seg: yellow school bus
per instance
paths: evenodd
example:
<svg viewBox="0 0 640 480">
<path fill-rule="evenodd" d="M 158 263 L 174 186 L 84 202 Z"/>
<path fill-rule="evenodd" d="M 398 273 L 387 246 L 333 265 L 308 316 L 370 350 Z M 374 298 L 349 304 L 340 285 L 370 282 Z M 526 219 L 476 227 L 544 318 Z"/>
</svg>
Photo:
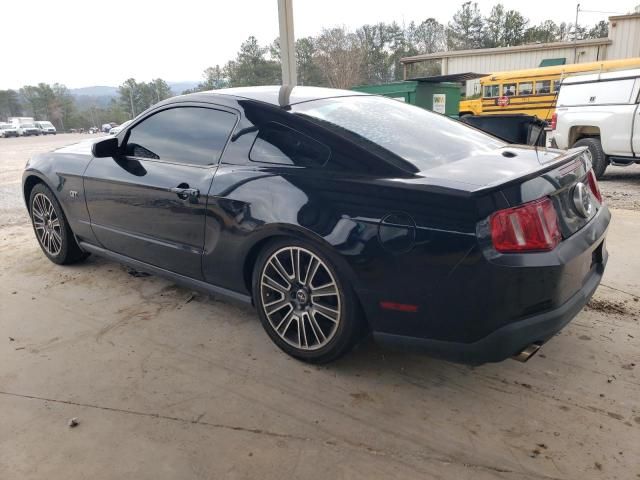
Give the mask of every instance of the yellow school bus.
<svg viewBox="0 0 640 480">
<path fill-rule="evenodd" d="M 460 116 L 472 115 L 512 114 L 519 113 L 536 116 L 543 120 L 549 120 L 555 109 L 556 94 L 563 78 L 569 75 L 636 68 L 640 68 L 640 58 L 628 58 L 630 59 L 604 61 L 543 67 L 521 70 L 496 73 L 480 78 L 481 98 L 469 100 L 462 100 L 459 105 L 460 111 Z"/>
</svg>

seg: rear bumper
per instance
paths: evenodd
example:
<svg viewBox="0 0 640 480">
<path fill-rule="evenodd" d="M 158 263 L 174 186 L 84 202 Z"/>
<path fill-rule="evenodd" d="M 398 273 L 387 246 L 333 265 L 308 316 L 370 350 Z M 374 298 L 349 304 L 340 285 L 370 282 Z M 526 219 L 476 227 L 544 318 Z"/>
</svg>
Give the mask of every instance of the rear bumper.
<svg viewBox="0 0 640 480">
<path fill-rule="evenodd" d="M 373 324 L 374 337 L 382 343 L 402 344 L 405 348 L 416 349 L 454 361 L 476 364 L 501 361 L 519 352 L 531 343 L 544 343 L 575 317 L 589 300 L 600 283 L 608 258 L 605 241 L 611 213 L 603 206 L 590 223 L 552 251 L 543 253 L 491 255 L 486 260 L 476 259 L 465 268 L 458 267 L 456 274 L 438 285 L 437 295 L 432 295 L 418 305 L 418 313 L 387 312 L 390 322 L 377 317 L 378 322 Z M 421 300 L 409 298 L 407 302 L 416 304 Z"/>
<path fill-rule="evenodd" d="M 473 364 L 480 364 L 490 362 L 499 362 L 514 355 L 531 343 L 544 343 L 565 326 L 577 315 L 591 298 L 600 283 L 606 262 L 606 254 L 603 262 L 595 266 L 586 280 L 582 288 L 560 307 L 544 313 L 531 316 L 509 324 L 496 330 L 485 337 L 473 343 L 461 343 L 404 336 L 378 332 L 374 334 L 374 338 L 381 343 L 406 349 L 425 352 L 435 356 L 458 362 Z"/>
</svg>

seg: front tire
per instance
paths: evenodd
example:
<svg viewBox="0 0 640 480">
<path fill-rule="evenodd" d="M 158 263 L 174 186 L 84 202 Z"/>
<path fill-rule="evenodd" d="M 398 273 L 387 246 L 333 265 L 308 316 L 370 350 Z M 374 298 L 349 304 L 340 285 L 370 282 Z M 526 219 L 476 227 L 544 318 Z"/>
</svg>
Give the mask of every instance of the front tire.
<svg viewBox="0 0 640 480">
<path fill-rule="evenodd" d="M 306 362 L 319 364 L 333 361 L 348 352 L 361 337 L 363 323 L 358 301 L 350 286 L 339 274 L 333 262 L 314 245 L 291 239 L 283 239 L 268 244 L 259 255 L 254 269 L 253 280 L 253 291 L 254 299 L 261 322 L 266 332 L 278 347 L 291 356 Z"/>
<path fill-rule="evenodd" d="M 71 230 L 60 205 L 55 196 L 46 185 L 39 183 L 31 191 L 29 203 L 29 211 L 35 233 L 42 250 L 51 261 L 59 265 L 76 263 L 85 259 L 89 255 L 80 249 Z"/>
<path fill-rule="evenodd" d="M 603 177 L 609 162 L 603 149 L 599 138 L 582 138 L 573 144 L 573 147 L 577 147 L 586 146 L 588 154 L 591 158 L 591 161 L 596 178 L 600 179 Z"/>
</svg>

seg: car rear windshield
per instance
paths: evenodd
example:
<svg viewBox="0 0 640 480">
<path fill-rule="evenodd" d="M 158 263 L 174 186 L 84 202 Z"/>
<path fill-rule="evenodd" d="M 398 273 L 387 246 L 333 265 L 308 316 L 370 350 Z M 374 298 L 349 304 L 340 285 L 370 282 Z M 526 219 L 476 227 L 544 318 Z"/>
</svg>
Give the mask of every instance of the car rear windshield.
<svg viewBox="0 0 640 480">
<path fill-rule="evenodd" d="M 292 112 L 311 117 L 327 125 L 337 127 L 341 133 L 347 132 L 353 135 L 356 141 L 364 139 L 392 153 L 413 165 L 418 171 L 422 171 L 505 146 L 502 141 L 445 116 L 433 113 L 421 108 L 383 97 L 373 96 L 354 96 L 318 100 L 292 105 Z"/>
</svg>

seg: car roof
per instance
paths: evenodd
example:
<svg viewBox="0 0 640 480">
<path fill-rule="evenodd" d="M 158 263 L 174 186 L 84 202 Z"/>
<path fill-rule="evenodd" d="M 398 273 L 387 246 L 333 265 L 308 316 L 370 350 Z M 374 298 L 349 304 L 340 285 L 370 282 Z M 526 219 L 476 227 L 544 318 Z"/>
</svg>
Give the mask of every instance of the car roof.
<svg viewBox="0 0 640 480">
<path fill-rule="evenodd" d="M 182 101 L 193 98 L 194 100 L 208 98 L 212 96 L 229 96 L 258 101 L 281 107 L 321 99 L 351 96 L 366 96 L 366 93 L 347 90 L 320 87 L 300 86 L 282 86 L 274 85 L 272 86 L 240 87 L 213 90 L 184 95 L 180 97 Z"/>
<path fill-rule="evenodd" d="M 564 85 L 577 83 L 596 82 L 603 80 L 607 80 L 624 79 L 640 77 L 640 69 L 636 68 L 637 69 L 616 70 L 618 71 L 609 72 L 595 73 L 571 76 L 564 79 L 562 83 Z"/>
</svg>

